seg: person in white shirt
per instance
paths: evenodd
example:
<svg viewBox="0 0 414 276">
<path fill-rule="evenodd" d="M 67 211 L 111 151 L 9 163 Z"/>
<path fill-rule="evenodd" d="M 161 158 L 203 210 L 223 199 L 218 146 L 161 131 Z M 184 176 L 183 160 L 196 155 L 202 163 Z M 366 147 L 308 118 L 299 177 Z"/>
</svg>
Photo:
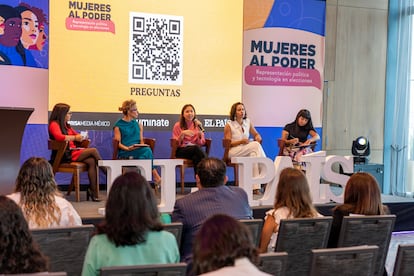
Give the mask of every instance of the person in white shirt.
<svg viewBox="0 0 414 276">
<path fill-rule="evenodd" d="M 304 173 L 300 169 L 294 168 L 286 168 L 281 171 L 274 202 L 274 208 L 266 212 L 265 222 L 262 231 L 260 245 L 259 249 L 260 253 L 273 252 L 275 249 L 280 222 L 281 219 L 322 217 L 322 216 L 315 208 L 312 203 L 312 199 L 307 179 Z"/>
<path fill-rule="evenodd" d="M 57 187 L 51 165 L 46 159 L 39 157 L 32 157 L 25 161 L 19 171 L 16 181 L 16 185 L 13 193 L 7 196 L 16 202 L 21 208 L 30 228 L 61 227 L 83 225 L 79 215 L 73 207 L 70 202 L 63 198 Z"/>
<path fill-rule="evenodd" d="M 243 103 L 237 102 L 232 105 L 230 112 L 230 116 L 224 128 L 224 138 L 231 140 L 229 154 L 229 158 L 236 156 L 241 157 L 267 157 L 261 145 L 262 139 L 260 135 L 249 118 L 248 117 Z M 257 177 L 260 175 L 261 169 L 259 165 L 255 164 L 253 167 L 253 177 Z M 261 188 L 259 184 L 254 184 L 253 189 L 253 194 L 261 194 L 260 189 Z"/>
</svg>

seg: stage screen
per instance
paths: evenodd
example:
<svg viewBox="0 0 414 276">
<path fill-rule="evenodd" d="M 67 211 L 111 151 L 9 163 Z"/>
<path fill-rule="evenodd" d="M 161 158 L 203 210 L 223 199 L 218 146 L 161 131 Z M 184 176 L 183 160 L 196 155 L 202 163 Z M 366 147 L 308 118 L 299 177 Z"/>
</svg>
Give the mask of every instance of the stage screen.
<svg viewBox="0 0 414 276">
<path fill-rule="evenodd" d="M 68 103 L 77 114 L 72 124 L 78 128 L 98 129 L 112 129 L 111 124 L 121 115 L 118 108 L 124 100 L 133 99 L 137 101 L 137 105 L 142 118 L 155 119 L 159 121 L 145 127 L 156 130 L 170 130 L 177 119 L 183 105 L 189 103 L 194 105 L 198 114 L 209 120 L 204 122 L 207 129 L 222 131 L 222 119 L 226 117 L 232 104 L 241 99 L 242 69 L 243 1 L 234 0 L 226 1 L 217 0 L 201 1 L 180 0 L 172 1 L 163 0 L 155 1 L 113 1 L 50 1 L 50 43 L 49 86 L 49 111 L 58 102 Z"/>
</svg>

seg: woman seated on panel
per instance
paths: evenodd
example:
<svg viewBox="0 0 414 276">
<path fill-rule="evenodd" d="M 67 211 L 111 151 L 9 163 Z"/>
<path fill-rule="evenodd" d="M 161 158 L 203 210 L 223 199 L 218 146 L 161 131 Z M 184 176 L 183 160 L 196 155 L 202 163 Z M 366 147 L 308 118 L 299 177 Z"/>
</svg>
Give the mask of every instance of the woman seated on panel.
<svg viewBox="0 0 414 276">
<path fill-rule="evenodd" d="M 262 231 L 260 245 L 259 249 L 260 253 L 270 252 L 274 252 L 276 244 L 280 220 L 294 218 L 307 218 L 322 217 L 322 215 L 318 213 L 312 203 L 311 193 L 309 187 L 306 177 L 301 170 L 294 168 L 286 168 L 281 171 L 275 197 L 274 208 L 266 212 L 264 225 Z"/>
<path fill-rule="evenodd" d="M 205 139 L 204 132 L 200 130 L 201 123 L 196 117 L 196 112 L 194 106 L 190 104 L 185 104 L 182 108 L 180 117 L 178 122 L 175 123 L 172 134 L 172 138 L 178 140 L 178 146 L 176 152 L 176 158 L 183 158 L 192 160 L 194 167 L 194 173 L 196 173 L 196 169 L 198 164 L 202 159 L 206 157 L 206 153 L 200 147 L 205 144 Z"/>
<path fill-rule="evenodd" d="M 85 257 L 82 273 L 83 276 L 91 275 L 99 275 L 101 267 L 116 266 L 154 264 L 171 263 L 177 263 L 180 259 L 179 251 L 176 239 L 170 232 L 164 231 L 162 226 L 155 196 L 149 184 L 143 176 L 134 171 L 130 171 L 117 177 L 114 182 L 110 190 L 106 204 L 104 221 L 97 226 L 97 234 L 93 236 L 89 244 Z"/>
<path fill-rule="evenodd" d="M 230 112 L 230 119 L 224 127 L 224 138 L 231 140 L 231 146 L 229 152 L 229 158 L 236 156 L 259 157 L 266 157 L 263 149 L 261 145 L 262 138 L 255 128 L 253 124 L 248 117 L 243 103 L 237 102 L 232 105 Z M 260 175 L 260 166 L 256 163 L 253 168 L 253 177 L 256 177 Z M 260 193 L 260 184 L 255 184 L 253 188 L 255 195 Z M 252 141 L 248 138 L 252 136 Z"/>
<path fill-rule="evenodd" d="M 118 148 L 119 146 L 118 157 L 120 159 L 149 159 L 153 160 L 153 153 L 148 145 L 144 144 L 143 131 L 143 125 L 137 121 L 139 113 L 137 108 L 136 101 L 131 99 L 123 102 L 119 110 L 122 111 L 123 117 L 116 122 L 114 128 L 114 137 L 119 143 Z M 160 186 L 161 182 L 161 178 L 154 166 L 152 169 L 153 178 L 156 188 Z"/>
<path fill-rule="evenodd" d="M 30 228 L 61 227 L 74 226 L 83 225 L 79 215 L 73 207 L 70 202 L 63 198 L 59 191 L 56 183 L 51 165 L 46 159 L 38 157 L 31 157 L 23 163 L 20 169 L 16 180 L 16 184 L 13 193 L 7 196 L 16 202 L 21 208 Z"/>
<path fill-rule="evenodd" d="M 73 129 L 68 122 L 70 121 L 72 114 L 69 104 L 59 103 L 54 106 L 49 118 L 49 138 L 58 141 L 69 141 L 69 149 L 62 158 L 62 162 L 69 162 L 74 161 L 86 163 L 88 166 L 88 170 L 89 186 L 87 190 L 87 201 L 91 196 L 92 201 L 100 201 L 98 198 L 98 160 L 103 159 L 96 148 L 84 148 L 82 149 L 78 148 L 75 142 L 80 142 L 86 138 Z M 51 156 L 51 163 L 55 158 L 57 151 L 53 150 Z M 102 169 L 105 173 L 106 169 L 102 167 Z"/>
<path fill-rule="evenodd" d="M 207 219 L 203 224 L 195 238 L 193 246 L 193 267 L 194 275 L 270 275 L 259 270 L 255 265 L 259 263 L 258 251 L 252 241 L 251 232 L 245 225 L 230 216 L 222 214 L 216 214 Z"/>
<path fill-rule="evenodd" d="M 344 196 L 344 203 L 335 207 L 333 210 L 333 219 L 330 236 L 328 243 L 328 247 L 336 247 L 338 242 L 343 217 L 354 214 L 363 215 L 385 215 L 390 213 L 388 207 L 382 204 L 379 186 L 375 178 L 371 174 L 363 172 L 359 172 L 352 175 L 348 180 L 345 187 Z"/>
<path fill-rule="evenodd" d="M 301 156 L 307 153 L 312 152 L 310 145 L 320 139 L 319 135 L 314 128 L 311 117 L 310 110 L 302 109 L 297 113 L 295 121 L 292 122 L 286 125 L 283 130 L 281 139 L 284 141 L 285 145 L 284 149 L 283 154 L 291 157 L 293 161 L 299 162 Z"/>
<path fill-rule="evenodd" d="M 10 274 L 31 273 L 44 272 L 48 271 L 48 260 L 40 251 L 38 244 L 34 240 L 28 226 L 20 207 L 12 200 L 3 195 L 0 195 L 0 274 Z"/>
</svg>

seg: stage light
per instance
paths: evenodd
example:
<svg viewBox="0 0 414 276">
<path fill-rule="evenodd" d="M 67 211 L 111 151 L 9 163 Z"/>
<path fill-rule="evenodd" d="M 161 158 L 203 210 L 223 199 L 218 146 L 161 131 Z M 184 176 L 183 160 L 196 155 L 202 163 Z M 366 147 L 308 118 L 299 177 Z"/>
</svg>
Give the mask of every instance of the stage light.
<svg viewBox="0 0 414 276">
<path fill-rule="evenodd" d="M 353 141 L 352 146 L 352 153 L 354 157 L 354 164 L 368 163 L 370 152 L 370 145 L 368 140 L 366 137 L 360 136 Z"/>
</svg>

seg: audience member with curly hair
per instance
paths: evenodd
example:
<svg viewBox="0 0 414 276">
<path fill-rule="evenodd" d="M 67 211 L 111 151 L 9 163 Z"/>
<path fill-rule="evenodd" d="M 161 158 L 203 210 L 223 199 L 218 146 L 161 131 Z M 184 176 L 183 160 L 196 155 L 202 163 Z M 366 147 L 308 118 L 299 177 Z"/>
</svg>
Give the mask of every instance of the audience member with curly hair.
<svg viewBox="0 0 414 276">
<path fill-rule="evenodd" d="M 164 231 L 161 223 L 156 199 L 149 184 L 144 177 L 136 172 L 131 171 L 117 177 L 114 181 L 109 193 L 105 210 L 105 219 L 101 224 L 97 226 L 97 234 L 90 241 L 83 265 L 82 275 L 99 275 L 100 268 L 106 266 L 114 266 L 169 263 L 179 263 L 180 257 L 177 242 L 173 234 L 167 231 Z"/>
<path fill-rule="evenodd" d="M 19 206 L 12 200 L 0 194 L 0 274 L 7 274 L 28 273 L 43 272 L 48 270 L 48 262 L 45 256 L 40 251 L 37 244 L 34 241 L 32 237 L 27 223 Z"/>
<path fill-rule="evenodd" d="M 212 216 L 204 222 L 201 228 L 195 237 L 193 249 L 193 268 L 195 275 L 207 275 L 211 276 L 216 275 L 270 275 L 259 270 L 255 265 L 259 262 L 257 249 L 252 241 L 251 233 L 249 229 L 243 224 L 230 216 L 222 214 L 218 214 Z"/>
<path fill-rule="evenodd" d="M 69 202 L 61 196 L 54 178 L 53 170 L 50 164 L 46 159 L 38 157 L 32 157 L 25 161 L 21 167 L 17 177 L 14 192 L 7 196 L 18 204 L 21 208 L 30 228 L 68 226 L 72 226 L 83 225 L 80 216 Z"/>
</svg>

